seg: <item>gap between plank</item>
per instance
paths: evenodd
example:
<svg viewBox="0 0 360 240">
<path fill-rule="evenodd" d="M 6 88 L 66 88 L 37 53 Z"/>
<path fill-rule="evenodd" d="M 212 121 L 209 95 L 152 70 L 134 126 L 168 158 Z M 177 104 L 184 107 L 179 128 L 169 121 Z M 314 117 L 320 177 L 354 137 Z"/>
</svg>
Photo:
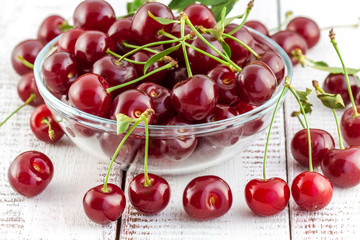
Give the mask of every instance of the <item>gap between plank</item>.
<svg viewBox="0 0 360 240">
<path fill-rule="evenodd" d="M 121 218 L 117 220 L 116 233 L 115 240 L 120 240 L 120 236 L 121 228 L 122 217 L 119 217 Z M 121 188 L 124 192 L 125 191 L 125 187 L 126 181 L 127 171 L 122 171 L 122 173 Z"/>
</svg>

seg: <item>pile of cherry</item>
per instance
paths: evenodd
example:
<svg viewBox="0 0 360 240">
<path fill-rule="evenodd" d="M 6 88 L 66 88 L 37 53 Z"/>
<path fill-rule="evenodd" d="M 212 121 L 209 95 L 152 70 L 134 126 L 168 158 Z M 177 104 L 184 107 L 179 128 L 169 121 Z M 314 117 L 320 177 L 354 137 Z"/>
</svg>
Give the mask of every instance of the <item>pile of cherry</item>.
<svg viewBox="0 0 360 240">
<path fill-rule="evenodd" d="M 31 116 L 31 128 L 36 137 L 43 141 L 54 143 L 64 135 L 63 131 L 46 106 L 36 87 L 32 65 L 41 48 L 58 35 L 62 34 L 51 53 L 44 62 L 41 72 L 49 91 L 72 106 L 82 111 L 105 118 L 117 119 L 119 114 L 128 116 L 129 122 L 166 125 L 186 125 L 210 122 L 230 118 L 253 109 L 269 100 L 284 77 L 284 64 L 280 56 L 258 42 L 242 24 L 269 35 L 265 26 L 257 21 L 250 21 L 239 25 L 230 23 L 224 27 L 221 37 L 226 44 L 222 43 L 210 33 L 217 23 L 210 9 L 200 4 L 194 4 L 187 7 L 182 15 L 175 17 L 169 8 L 161 3 L 149 2 L 140 7 L 134 16 L 116 19 L 115 12 L 109 4 L 102 0 L 88 0 L 79 4 L 73 14 L 74 27 L 70 26 L 62 17 L 54 15 L 45 19 L 38 30 L 38 39 L 23 41 L 15 47 L 12 56 L 12 63 L 15 70 L 21 77 L 18 86 L 19 97 L 27 104 L 37 106 Z M 344 148 L 342 142 L 337 150 L 332 136 L 327 132 L 319 129 L 301 130 L 293 137 L 292 150 L 294 158 L 300 163 L 309 167 L 309 171 L 301 174 L 294 179 L 291 190 L 295 201 L 303 210 L 317 210 L 326 206 L 332 198 L 332 183 L 340 187 L 351 187 L 357 185 L 360 181 L 360 117 L 356 114 L 360 107 L 354 107 L 346 110 L 341 121 L 341 129 L 345 140 L 351 147 Z M 227 182 L 216 176 L 202 176 L 194 179 L 186 186 L 183 196 L 184 210 L 192 217 L 199 220 L 212 219 L 224 215 L 232 206 L 232 194 Z M 32 197 L 43 191 L 53 177 L 53 165 L 47 156 L 39 152 L 33 151 L 20 154 L 11 164 L 8 172 L 9 182 L 16 191 L 25 196 Z M 166 207 L 170 199 L 170 186 L 164 178 L 146 172 L 147 151 L 145 157 L 145 171 L 134 178 L 129 185 L 128 199 L 139 212 L 146 214 L 156 214 Z M 125 207 L 126 200 L 123 191 L 117 186 L 107 182 L 111 167 L 118 150 L 114 155 L 104 184 L 90 189 L 85 195 L 83 201 L 84 210 L 88 217 L 96 223 L 105 224 L 120 218 Z M 263 179 L 254 179 L 247 184 L 245 191 L 246 201 L 252 211 L 260 215 L 273 215 L 280 212 L 287 206 L 290 196 L 290 190 L 286 182 L 279 178 L 266 179 L 265 174 Z M 303 55 L 319 41 L 320 31 L 316 23 L 306 17 L 293 18 L 287 25 L 286 30 L 270 35 L 290 56 L 294 64 L 302 60 L 293 52 L 300 49 Z M 340 94 L 346 105 L 354 101 L 348 87 L 347 73 L 330 73 L 323 88 L 330 93 Z M 196 142 L 183 151 L 178 151 L 181 144 L 173 142 L 174 151 L 170 151 L 168 158 L 183 159 L 189 156 L 195 147 Z M 357 93 L 358 84 L 354 76 L 350 75 L 352 92 Z M 312 165 L 320 167 L 327 178 L 312 170 Z M 318 85 L 314 84 L 317 93 L 327 95 Z M 224 147 L 224 143 L 214 141 L 214 145 Z M 227 45 L 231 50 L 231 55 L 222 47 Z M 293 90 L 287 81 L 284 86 Z M 168 25 L 163 19 L 173 20 Z M 307 125 L 304 109 L 300 106 Z M 360 102 L 360 90 L 356 98 Z M 312 140 L 309 145 L 309 132 Z"/>
</svg>

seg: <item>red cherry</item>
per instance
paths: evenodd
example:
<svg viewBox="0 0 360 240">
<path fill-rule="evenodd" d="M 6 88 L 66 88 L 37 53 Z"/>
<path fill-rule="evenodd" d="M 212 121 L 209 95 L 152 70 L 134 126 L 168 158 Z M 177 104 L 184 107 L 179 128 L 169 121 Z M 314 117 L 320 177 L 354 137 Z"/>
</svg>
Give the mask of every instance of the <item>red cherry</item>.
<svg viewBox="0 0 360 240">
<path fill-rule="evenodd" d="M 74 28 L 67 31 L 60 37 L 57 43 L 58 43 L 58 50 L 67 52 L 73 55 L 75 54 L 75 44 L 78 38 L 81 34 L 85 32 L 85 30 L 81 29 Z"/>
<path fill-rule="evenodd" d="M 255 214 L 263 216 L 271 216 L 276 214 L 280 212 L 287 206 L 290 196 L 290 190 L 288 185 L 283 179 L 279 178 L 271 178 L 266 180 L 260 179 L 254 179 L 247 183 L 245 190 L 245 196 L 247 204 L 249 207 Z"/>
<path fill-rule="evenodd" d="M 108 182 L 107 186 L 108 192 L 103 191 L 103 184 L 90 189 L 91 190 L 87 191 L 83 199 L 83 206 L 85 213 L 89 219 L 96 223 L 105 225 L 111 222 L 115 221 L 120 218 L 125 208 L 126 202 L 125 196 L 122 190 L 117 186 Z"/>
<path fill-rule="evenodd" d="M 61 26 L 65 21 L 65 19 L 60 16 L 56 15 L 51 15 L 44 20 L 40 26 L 38 30 L 37 36 L 38 40 L 42 42 L 45 45 L 57 36 L 63 33 Z"/>
<path fill-rule="evenodd" d="M 208 175 L 198 177 L 189 182 L 189 183 L 185 188 L 183 195 L 183 206 L 186 213 L 192 218 L 199 220 L 208 220 L 220 217 L 227 213 L 230 209 L 232 205 L 232 193 L 230 188 L 228 184 L 222 179 L 216 176 Z"/>
<path fill-rule="evenodd" d="M 331 149 L 335 148 L 335 143 L 333 138 L 329 132 L 319 129 L 310 129 L 311 142 L 312 158 L 312 165 L 315 167 L 319 166 L 323 160 L 326 153 Z M 307 130 L 303 129 L 296 133 L 292 139 L 291 144 L 291 151 L 294 158 L 299 163 L 304 166 L 309 167 L 309 158 L 308 141 Z"/>
<path fill-rule="evenodd" d="M 200 4 L 192 4 L 185 8 L 183 12 L 187 15 L 189 19 L 194 26 L 202 26 L 205 28 L 212 28 L 215 26 L 216 22 L 215 18 L 212 12 L 207 6 Z"/>
<path fill-rule="evenodd" d="M 267 29 L 264 24 L 258 21 L 247 21 L 244 25 L 253 29 L 267 36 L 269 36 L 269 33 Z"/>
<path fill-rule="evenodd" d="M 360 146 L 360 116 L 354 118 L 353 115 L 353 110 L 352 108 L 348 108 L 343 114 L 340 124 L 342 135 L 345 141 L 348 145 Z M 357 112 L 360 112 L 360 106 L 356 106 L 357 110 Z"/>
<path fill-rule="evenodd" d="M 130 49 L 127 48 L 123 46 L 122 42 L 124 41 L 128 43 L 136 43 L 135 38 L 134 40 L 133 34 L 131 29 L 132 21 L 131 19 L 123 18 L 115 21 L 110 27 L 107 33 L 108 33 L 109 37 L 114 41 L 116 48 L 119 52 L 120 54 L 124 54 L 130 50 Z"/>
<path fill-rule="evenodd" d="M 252 105 L 249 104 L 242 101 L 239 101 L 236 105 L 237 110 L 239 114 L 242 114 L 250 111 L 256 108 L 256 106 Z"/>
<path fill-rule="evenodd" d="M 314 211 L 319 210 L 323 208 L 328 205 L 332 198 L 333 192 L 333 186 L 331 182 L 327 178 L 320 174 L 316 172 L 303 172 L 297 176 L 293 181 L 291 188 L 292 195 L 294 200 L 299 207 L 303 210 L 308 211 Z"/>
<path fill-rule="evenodd" d="M 27 197 L 31 197 L 35 196 L 39 194 L 45 189 L 52 179 L 54 170 L 53 165 L 50 159 L 44 154 L 40 152 L 34 151 L 28 151 L 24 152 L 17 156 L 11 164 L 8 170 L 8 179 L 10 184 L 15 191 L 22 195 Z"/>
<path fill-rule="evenodd" d="M 350 103 L 350 99 L 349 95 L 348 90 L 346 79 L 344 74 L 334 74 L 330 73 L 326 78 L 323 85 L 323 88 L 325 92 L 335 94 L 340 94 L 343 100 L 345 105 L 347 105 Z M 354 75 L 348 75 L 352 92 L 354 96 L 357 94 L 358 90 L 358 81 Z"/>
<path fill-rule="evenodd" d="M 167 75 L 167 80 L 162 82 L 163 85 L 169 89 L 172 89 L 177 83 L 187 79 L 188 77 L 186 67 L 180 67 L 173 69 L 169 70 L 168 77 Z"/>
<path fill-rule="evenodd" d="M 321 165 L 321 168 L 324 175 L 326 177 L 336 186 L 343 188 L 347 188 L 355 186 L 360 183 L 360 146 L 351 146 L 344 149 L 332 149 L 327 152 Z"/>
<path fill-rule="evenodd" d="M 163 178 L 159 176 L 152 174 L 148 174 L 151 183 L 148 187 L 144 185 L 145 181 L 145 177 L 143 173 L 134 177 L 134 179 L 130 182 L 128 190 L 129 194 L 129 199 L 132 205 L 140 212 L 144 214 L 149 215 L 156 214 L 160 212 L 168 205 L 170 198 L 170 187 L 167 181 Z"/>
<path fill-rule="evenodd" d="M 293 19 L 287 24 L 286 30 L 292 31 L 296 32 L 304 38 L 306 42 L 309 49 L 316 45 L 320 38 L 320 30 L 317 24 L 312 20 L 308 18 L 304 17 L 297 17 Z"/>
<path fill-rule="evenodd" d="M 31 94 L 35 94 L 35 99 L 30 102 L 29 105 L 33 106 L 37 106 L 44 103 L 44 101 L 38 90 L 35 80 L 34 74 L 32 71 L 21 76 L 21 78 L 17 85 L 17 88 L 18 94 L 22 101 L 24 102 L 29 98 Z"/>
</svg>

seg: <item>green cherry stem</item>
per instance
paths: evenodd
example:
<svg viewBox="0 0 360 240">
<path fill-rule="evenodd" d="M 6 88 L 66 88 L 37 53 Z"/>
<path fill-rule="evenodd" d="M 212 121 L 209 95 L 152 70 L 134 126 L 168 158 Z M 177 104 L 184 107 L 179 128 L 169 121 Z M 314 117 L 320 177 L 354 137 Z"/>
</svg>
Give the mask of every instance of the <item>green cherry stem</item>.
<svg viewBox="0 0 360 240">
<path fill-rule="evenodd" d="M 253 55 L 257 58 L 255 59 L 259 59 L 260 57 L 252 48 L 240 40 L 228 34 L 224 33 L 222 34 L 224 38 L 229 38 L 235 41 L 241 45 L 245 48 Z"/>
<path fill-rule="evenodd" d="M 127 43 L 128 42 L 123 41 L 122 44 L 124 46 L 128 48 L 137 49 L 139 46 Z M 149 48 L 143 48 L 143 50 L 153 53 L 157 54 L 158 52 L 159 51 Z"/>
<path fill-rule="evenodd" d="M 353 112 L 353 117 L 355 118 L 360 116 L 360 115 L 357 110 L 356 103 L 355 105 L 354 98 L 352 92 L 350 83 L 347 70 L 343 61 L 342 57 L 338 48 L 337 43 L 335 39 L 335 34 L 332 28 L 329 33 L 329 36 L 332 44 L 341 62 L 346 80 L 347 85 L 348 89 L 349 96 L 352 104 Z"/>
<path fill-rule="evenodd" d="M 121 58 L 122 56 L 114 52 L 109 49 L 108 50 L 107 48 L 106 53 L 111 55 L 117 58 Z M 139 62 L 126 58 L 122 59 L 133 64 L 138 64 L 145 65 L 146 62 Z M 117 66 L 119 64 L 118 61 L 116 62 Z"/>
<path fill-rule="evenodd" d="M 148 121 L 148 117 L 144 117 L 143 120 L 144 120 L 145 130 L 145 145 L 144 162 L 144 178 L 145 176 L 144 186 L 146 187 L 150 186 L 152 182 L 151 181 L 148 176 L 147 166 L 148 164 L 148 152 L 149 138 Z"/>
<path fill-rule="evenodd" d="M 25 106 L 27 105 L 36 98 L 36 95 L 32 93 L 31 93 L 28 99 L 20 106 L 13 112 L 2 122 L 0 123 L 0 127 L 4 125 L 5 123 L 6 122 L 15 114 L 19 111 Z"/>
<path fill-rule="evenodd" d="M 50 139 L 53 140 L 55 137 L 55 133 L 52 129 L 51 123 L 50 123 L 48 119 L 44 117 L 43 119 L 42 117 L 41 124 L 46 125 L 48 125 L 48 134 Z"/>
<path fill-rule="evenodd" d="M 274 110 L 271 121 L 268 133 L 266 142 L 264 155 L 263 162 L 263 178 L 265 182 L 266 180 L 266 162 L 268 150 L 269 141 L 270 137 L 270 135 L 275 118 L 276 113 L 280 104 L 281 100 L 283 97 L 287 88 L 285 85 L 280 95 Z"/>
<path fill-rule="evenodd" d="M 269 32 L 276 32 L 281 30 L 283 26 L 287 25 L 288 21 L 289 23 L 290 18 L 293 14 L 293 12 L 291 11 L 287 11 L 285 14 L 285 20 L 281 23 L 280 23 L 278 27 L 274 28 L 269 30 Z"/>
<path fill-rule="evenodd" d="M 31 69 L 34 69 L 34 65 L 25 59 L 21 56 L 19 56 L 17 57 L 20 62 L 21 62 L 26 66 Z"/>
<path fill-rule="evenodd" d="M 308 140 L 309 161 L 309 171 L 311 172 L 313 171 L 312 158 L 311 140 L 310 130 L 309 127 L 305 111 L 301 103 L 299 98 L 296 93 L 293 87 L 290 85 L 289 78 L 286 78 L 285 81 L 285 85 L 291 92 L 294 96 L 300 107 L 301 111 L 302 115 L 303 113 L 305 123 L 306 125 Z"/>
<path fill-rule="evenodd" d="M 71 25 L 67 22 L 69 21 L 65 21 L 57 27 L 63 32 L 65 32 L 75 27 Z"/>
<path fill-rule="evenodd" d="M 236 28 L 229 33 L 227 34 L 231 35 L 238 31 L 245 23 L 254 5 L 254 0 L 251 0 L 248 4 L 244 17 L 240 25 L 236 27 Z"/>
<path fill-rule="evenodd" d="M 187 71 L 188 77 L 192 77 L 193 76 L 192 72 L 188 58 L 185 42 L 185 40 L 184 40 L 181 42 L 182 46 L 183 54 L 186 67 Z M 185 34 L 185 20 L 182 16 L 180 21 L 181 25 L 181 38 L 184 38 Z"/>
</svg>

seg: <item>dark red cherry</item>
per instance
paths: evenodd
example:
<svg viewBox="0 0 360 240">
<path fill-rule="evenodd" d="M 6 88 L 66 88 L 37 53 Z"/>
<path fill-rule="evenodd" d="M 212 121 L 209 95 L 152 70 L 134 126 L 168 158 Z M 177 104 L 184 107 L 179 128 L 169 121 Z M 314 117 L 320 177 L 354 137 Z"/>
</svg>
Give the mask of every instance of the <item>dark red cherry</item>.
<svg viewBox="0 0 360 240">
<path fill-rule="evenodd" d="M 205 28 L 212 28 L 215 26 L 216 22 L 215 18 L 212 12 L 207 6 L 200 4 L 192 4 L 185 8 L 183 12 L 187 15 L 189 19 L 194 26 L 202 26 Z"/>
<path fill-rule="evenodd" d="M 22 153 L 16 157 L 9 167 L 8 172 L 8 179 L 11 186 L 15 191 L 22 195 L 26 197 L 33 197 L 41 193 L 47 186 L 50 182 L 53 176 L 54 170 L 53 165 L 50 159 L 44 154 L 40 152 L 34 151 L 28 151 Z"/>
<path fill-rule="evenodd" d="M 235 73 L 229 68 L 223 65 L 218 65 L 207 73 L 207 77 L 208 76 L 214 80 L 217 85 L 219 89 L 219 96 L 218 103 L 226 104 L 228 105 L 232 105 L 237 102 L 241 100 L 240 99 L 237 94 L 235 82 L 235 77 L 236 79 Z"/>
<path fill-rule="evenodd" d="M 244 25 L 257 31 L 267 36 L 269 36 L 269 34 L 268 30 L 263 23 L 259 22 L 260 21 L 256 21 L 252 20 L 254 21 L 249 21 L 245 22 L 245 24 Z"/>
<path fill-rule="evenodd" d="M 323 160 L 321 166 L 322 171 L 325 177 L 326 177 L 336 186 L 343 188 L 347 188 L 357 186 L 360 182 L 360 146 L 351 146 L 344 149 L 332 149 L 328 151 Z"/>
<path fill-rule="evenodd" d="M 333 138 L 330 133 L 324 130 L 318 129 L 310 129 L 311 142 L 312 158 L 312 165 L 315 167 L 319 166 L 324 158 L 327 152 L 335 147 L 335 143 Z M 307 129 L 302 129 L 296 133 L 292 139 L 291 144 L 291 151 L 294 158 L 297 162 L 304 166 L 309 167 L 309 155 Z"/>
<path fill-rule="evenodd" d="M 96 223 L 105 225 L 111 222 L 115 221 L 120 218 L 125 208 L 126 204 L 126 199 L 124 194 L 122 190 L 117 186 L 108 182 L 107 186 L 108 192 L 103 192 L 103 184 L 90 189 L 91 190 L 87 191 L 83 199 L 83 206 L 85 213 L 89 219 Z"/>
<path fill-rule="evenodd" d="M 333 186 L 329 179 L 320 174 L 316 172 L 310 172 L 306 171 L 308 172 L 303 172 L 296 176 L 292 183 L 291 190 L 293 198 L 296 203 L 302 210 L 309 211 L 314 211 L 319 210 L 323 208 L 329 204 L 332 198 L 333 192 Z"/>
<path fill-rule="evenodd" d="M 340 94 L 344 102 L 346 106 L 350 103 L 350 99 L 347 86 L 346 79 L 344 74 L 334 74 L 330 73 L 325 79 L 323 86 L 324 91 L 328 93 L 336 94 Z M 359 87 L 358 81 L 354 75 L 348 75 L 352 92 L 354 96 L 357 94 L 358 90 L 358 85 Z"/>
<path fill-rule="evenodd" d="M 144 214 L 149 215 L 156 214 L 160 212 L 168 205 L 170 198 L 170 186 L 167 181 L 163 178 L 157 175 L 152 174 L 148 174 L 149 179 L 152 183 L 148 186 L 144 185 L 145 181 L 145 177 L 143 173 L 134 177 L 132 181 L 130 182 L 128 190 L 129 195 L 129 199 L 132 205 L 140 212 Z"/>
<path fill-rule="evenodd" d="M 252 105 L 249 104 L 242 101 L 238 101 L 240 102 L 236 103 L 236 108 L 239 114 L 242 114 L 250 111 L 256 108 L 256 106 Z"/>
<path fill-rule="evenodd" d="M 176 68 L 169 70 L 166 80 L 167 81 L 163 81 L 162 84 L 169 89 L 171 89 L 179 82 L 187 79 L 188 78 L 187 71 L 186 67 L 180 67 Z"/>
<path fill-rule="evenodd" d="M 124 54 L 129 51 L 132 49 L 130 49 L 125 47 L 122 43 L 124 41 L 128 43 L 137 43 L 133 36 L 131 28 L 132 22 L 132 20 L 127 18 L 122 18 L 117 20 L 110 26 L 110 27 L 107 33 L 108 33 L 109 37 L 114 41 L 116 49 L 120 54 Z"/>
<path fill-rule="evenodd" d="M 106 89 L 110 87 L 104 78 L 96 74 L 91 73 L 87 73 L 82 75 L 75 80 L 72 84 L 69 89 L 68 96 L 70 105 L 82 111 L 98 116 L 103 117 L 107 116 L 108 112 L 110 111 L 111 105 L 111 99 L 110 94 L 106 93 Z"/>
<path fill-rule="evenodd" d="M 192 218 L 199 220 L 208 220 L 220 217 L 228 212 L 232 205 L 232 193 L 230 188 L 228 184 L 222 179 L 216 176 L 209 175 L 198 177 L 189 182 L 189 184 L 185 187 L 183 195 L 183 206 L 187 214 Z"/>
<path fill-rule="evenodd" d="M 67 52 L 73 55 L 75 54 L 75 44 L 78 38 L 81 34 L 85 32 L 85 30 L 76 28 L 66 31 L 61 37 L 60 37 L 57 43 L 58 43 L 58 50 Z"/>
<path fill-rule="evenodd" d="M 119 85 L 128 82 L 137 78 L 138 77 L 137 72 L 134 66 L 130 63 L 126 61 L 117 62 L 118 59 L 110 55 L 106 55 L 98 60 L 94 63 L 92 68 L 92 72 L 97 74 L 101 76 L 106 80 L 110 87 Z M 135 83 L 116 90 L 111 93 L 114 97 L 124 91 L 135 87 L 137 83 Z"/>
<path fill-rule="evenodd" d="M 24 102 L 29 98 L 31 94 L 35 94 L 35 99 L 30 102 L 29 105 L 33 106 L 37 106 L 44 103 L 44 101 L 38 90 L 35 80 L 34 74 L 32 71 L 21 76 L 21 78 L 17 85 L 17 88 L 18 94 L 22 101 Z"/>
<path fill-rule="evenodd" d="M 350 107 L 343 113 L 340 124 L 342 135 L 345 141 L 348 145 L 360 146 L 360 116 L 354 118 L 353 115 L 353 109 Z M 357 106 L 357 112 L 360 113 L 360 106 Z"/>
<path fill-rule="evenodd" d="M 296 49 L 300 49 L 301 50 L 303 54 L 305 54 L 308 48 L 305 40 L 302 36 L 295 32 L 291 31 L 280 31 L 271 36 L 272 40 L 273 40 L 281 46 L 291 59 L 293 64 L 297 64 L 297 60 L 293 57 L 291 52 Z"/>
<path fill-rule="evenodd" d="M 245 197 L 247 204 L 251 210 L 256 214 L 262 216 L 271 216 L 276 214 L 280 212 L 287 206 L 290 196 L 290 190 L 288 185 L 283 179 L 275 177 L 266 180 L 260 179 L 254 179 L 247 183 L 245 190 Z"/>
<path fill-rule="evenodd" d="M 172 26 L 171 24 L 167 25 L 163 25 L 153 19 L 149 16 L 148 12 L 151 12 L 154 16 L 163 18 L 174 19 L 174 17 L 170 9 L 165 5 L 161 3 L 155 2 L 147 2 L 139 8 L 133 17 L 132 21 L 133 20 L 131 28 L 135 39 L 143 44 L 148 44 L 146 43 L 154 42 L 166 39 L 165 37 L 157 34 L 159 30 L 163 29 L 166 32 L 170 32 Z"/>
<path fill-rule="evenodd" d="M 107 32 L 107 31 L 111 25 L 116 19 L 115 13 L 113 9 L 110 4 L 105 1 L 101 0 L 87 0 L 80 3 L 76 8 L 73 14 L 74 27 L 81 28 L 87 30 L 98 30 L 103 32 Z"/>
<path fill-rule="evenodd" d="M 171 116 L 175 113 L 172 107 L 171 102 L 170 90 L 162 86 L 152 82 L 143 82 L 135 88 L 146 93 L 152 100 L 154 104 L 154 108 L 153 110 L 155 111 L 153 123 L 155 125 L 165 121 Z"/>
<path fill-rule="evenodd" d="M 20 75 L 24 75 L 26 73 L 34 71 L 30 68 L 24 65 L 18 58 L 18 55 L 32 64 L 34 64 L 36 58 L 38 54 L 44 45 L 38 40 L 33 39 L 29 39 L 22 42 L 17 45 L 13 50 L 11 54 L 11 57 L 12 65 L 15 71 Z"/>
<path fill-rule="evenodd" d="M 64 134 L 64 133 L 58 122 L 54 119 L 54 117 L 48 108 L 45 104 L 42 104 L 35 108 L 30 117 L 30 126 L 32 131 L 37 138 L 42 141 L 50 143 L 54 143 L 58 141 Z M 52 135 L 50 139 L 49 132 L 49 125 L 43 122 L 44 119 L 49 122 L 53 131 L 53 137 Z"/>
<path fill-rule="evenodd" d="M 296 32 L 304 38 L 306 42 L 309 49 L 316 45 L 320 38 L 320 30 L 317 24 L 312 20 L 308 18 L 304 17 L 297 17 L 293 19 L 287 24 L 286 30 Z"/>
<path fill-rule="evenodd" d="M 174 87 L 171 92 L 171 99 L 173 108 L 182 116 L 187 119 L 191 121 L 198 121 L 203 119 L 211 113 L 215 106 L 218 99 L 219 91 L 217 86 L 213 80 L 205 75 L 194 75 L 186 80 L 178 83 Z"/>
<path fill-rule="evenodd" d="M 144 112 L 148 109 L 155 109 L 154 104 L 151 98 L 145 93 L 136 89 L 131 89 L 125 91 L 121 93 L 113 100 L 110 112 L 110 118 L 116 120 L 116 114 L 121 113 L 131 118 L 139 118 L 143 112 Z M 155 115 L 151 115 L 148 119 L 151 125 L 153 120 L 154 116 Z"/>
<path fill-rule="evenodd" d="M 42 42 L 45 45 L 57 36 L 63 33 L 61 26 L 65 21 L 65 19 L 58 15 L 52 15 L 44 19 L 38 30 L 37 36 L 38 40 Z"/>
<path fill-rule="evenodd" d="M 64 52 L 55 52 L 45 60 L 42 66 L 41 72 L 44 80 L 48 88 L 53 92 L 57 94 L 63 95 L 67 94 L 70 85 L 74 82 L 77 77 L 81 75 L 81 69 L 74 57 L 70 53 Z"/>
<path fill-rule="evenodd" d="M 236 82 L 236 86 L 238 95 L 243 101 L 252 105 L 258 106 L 264 103 L 271 98 L 276 88 L 277 84 L 277 80 L 274 74 L 270 68 L 264 63 L 260 62 L 253 62 L 253 63 L 244 67 L 241 72 L 237 75 Z"/>
</svg>

